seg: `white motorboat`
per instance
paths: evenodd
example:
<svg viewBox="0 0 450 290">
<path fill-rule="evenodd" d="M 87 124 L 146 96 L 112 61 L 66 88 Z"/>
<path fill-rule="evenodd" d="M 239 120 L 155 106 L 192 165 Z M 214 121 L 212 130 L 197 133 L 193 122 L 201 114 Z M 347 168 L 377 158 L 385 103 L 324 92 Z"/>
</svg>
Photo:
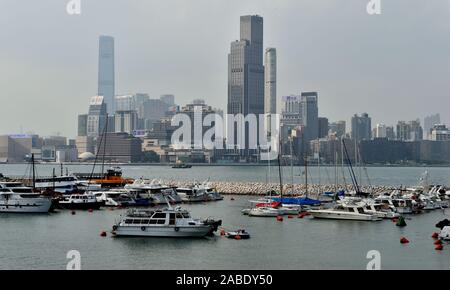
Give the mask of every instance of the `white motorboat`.
<svg viewBox="0 0 450 290">
<path fill-rule="evenodd" d="M 362 221 L 379 221 L 383 219 L 380 216 L 375 214 L 367 213 L 364 208 L 366 204 L 362 203 L 341 203 L 337 204 L 334 208 L 329 209 L 313 210 L 308 211 L 314 218 L 325 219 L 347 220 Z"/>
<path fill-rule="evenodd" d="M 193 186 L 195 187 L 182 187 L 176 188 L 176 191 L 179 196 L 183 202 L 191 203 L 192 202 L 203 202 L 210 201 L 210 197 L 209 195 L 204 188 L 200 188 L 197 186 Z"/>
<path fill-rule="evenodd" d="M 137 179 L 131 184 L 127 184 L 124 188 L 129 192 L 131 196 L 138 204 L 142 203 L 144 205 L 146 200 L 150 204 L 156 205 L 161 204 L 166 204 L 165 197 L 169 200 L 170 203 L 181 203 L 182 200 L 176 191 L 172 187 L 161 185 L 161 183 L 155 180 Z"/>
<path fill-rule="evenodd" d="M 112 190 L 108 191 L 104 191 L 96 192 L 94 194 L 99 202 L 104 202 L 105 207 L 106 206 L 114 207 L 125 206 L 131 206 L 135 205 L 135 201 L 131 198 L 126 190 Z"/>
<path fill-rule="evenodd" d="M 32 188 L 24 186 L 21 182 L 0 182 L 0 212 L 11 213 L 48 213 L 52 205 L 52 200 L 50 197 L 46 197 L 34 192 Z"/>
<path fill-rule="evenodd" d="M 97 200 L 97 198 L 94 194 L 90 193 L 86 193 L 82 194 L 73 194 L 58 201 L 58 206 L 63 209 L 71 209 L 90 210 L 94 210 L 98 209 L 105 204 L 105 203 L 106 202 Z"/>
<path fill-rule="evenodd" d="M 35 188 L 40 190 L 44 190 L 51 189 L 56 192 L 65 194 L 69 193 L 69 194 L 73 192 L 79 190 L 77 185 L 78 181 L 75 176 L 68 175 L 66 176 L 58 176 L 46 178 L 37 178 L 35 181 Z"/>
<path fill-rule="evenodd" d="M 120 221 L 113 225 L 113 229 L 112 233 L 116 236 L 131 236 L 154 237 L 172 237 L 176 238 L 197 237 L 204 237 L 214 232 L 221 224 L 221 220 L 216 221 L 209 219 L 205 220 L 193 219 L 188 211 L 180 207 L 172 208 L 168 201 L 168 207 L 163 209 L 150 210 L 134 209 L 129 211 Z"/>
<path fill-rule="evenodd" d="M 263 207 L 257 207 L 250 209 L 250 211 L 248 213 L 249 216 L 258 217 L 275 217 L 285 214 L 280 210 L 276 208 L 268 207 L 261 206 Z"/>
</svg>

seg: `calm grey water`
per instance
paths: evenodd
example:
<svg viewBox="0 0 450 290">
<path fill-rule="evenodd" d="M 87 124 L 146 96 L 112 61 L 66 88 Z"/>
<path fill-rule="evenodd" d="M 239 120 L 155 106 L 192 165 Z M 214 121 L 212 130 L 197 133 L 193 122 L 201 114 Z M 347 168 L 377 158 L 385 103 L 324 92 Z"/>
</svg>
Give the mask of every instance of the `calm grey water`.
<svg viewBox="0 0 450 290">
<path fill-rule="evenodd" d="M 228 195 L 223 201 L 205 204 L 185 205 L 197 217 L 211 216 L 223 219 L 225 229 L 245 228 L 252 234 L 252 239 L 237 241 L 218 236 L 212 238 L 179 240 L 169 239 L 100 237 L 99 232 L 110 229 L 122 210 L 102 210 L 91 213 L 79 211 L 74 216 L 67 211 L 46 215 L 22 215 L 0 214 L 0 269 L 65 269 L 67 262 L 66 255 L 69 250 L 78 250 L 81 254 L 82 269 L 365 269 L 368 262 L 366 255 L 369 250 L 378 250 L 381 254 L 381 268 L 386 269 L 450 269 L 450 245 L 445 245 L 443 251 L 435 251 L 431 234 L 436 229 L 433 224 L 444 218 L 449 218 L 450 212 L 437 211 L 409 217 L 406 228 L 398 228 L 390 220 L 372 223 L 345 221 L 333 221 L 293 218 L 278 222 L 273 218 L 253 218 L 241 215 L 239 211 L 247 205 L 248 197 L 238 196 L 233 202 Z M 164 167 L 148 167 L 126 166 L 124 172 L 126 176 L 136 177 L 140 176 L 166 178 L 199 179 L 257 181 L 264 181 L 266 168 L 256 167 L 195 167 L 190 170 L 174 170 Z M 369 168 L 369 173 L 373 184 L 403 184 L 414 185 L 425 168 Z M 430 168 L 430 179 L 442 183 L 448 180 L 449 168 Z M 0 165 L 0 172 L 10 176 L 23 174 L 25 165 Z M 399 243 L 400 236 L 405 236 L 412 242 L 404 246 Z M 44 169 L 51 173 L 51 167 L 40 165 L 39 172 L 44 174 Z"/>
</svg>

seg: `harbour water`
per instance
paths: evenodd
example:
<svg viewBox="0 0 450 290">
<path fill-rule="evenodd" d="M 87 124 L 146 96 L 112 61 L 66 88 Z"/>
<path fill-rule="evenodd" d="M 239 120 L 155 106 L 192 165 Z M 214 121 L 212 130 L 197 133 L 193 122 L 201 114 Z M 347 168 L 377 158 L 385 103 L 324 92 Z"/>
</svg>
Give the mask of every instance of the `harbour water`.
<svg viewBox="0 0 450 290">
<path fill-rule="evenodd" d="M 444 245 L 444 251 L 436 251 L 430 236 L 437 229 L 434 225 L 440 220 L 450 217 L 450 208 L 407 217 L 407 226 L 403 228 L 396 227 L 394 222 L 388 220 L 372 223 L 348 221 L 316 220 L 308 217 L 301 219 L 296 217 L 279 222 L 274 218 L 252 218 L 241 214 L 240 210 L 249 204 L 247 196 L 226 196 L 223 201 L 182 206 L 192 211 L 194 217 L 214 217 L 223 219 L 223 226 L 227 229 L 245 228 L 253 236 L 248 240 L 232 240 L 219 236 L 203 239 L 113 238 L 109 233 L 107 237 L 100 237 L 100 231 L 108 231 L 123 210 L 115 209 L 105 209 L 92 212 L 78 211 L 73 216 L 69 210 L 47 215 L 24 215 L 0 214 L 0 269 L 65 269 L 68 262 L 66 255 L 69 250 L 79 250 L 83 269 L 365 269 L 369 260 L 366 256 L 371 249 L 381 252 L 381 269 L 450 269 L 450 246 Z M 124 176 L 171 179 L 181 178 L 187 180 L 196 179 L 200 181 L 206 179 L 226 181 L 252 181 L 265 182 L 267 167 L 196 167 L 186 170 L 179 170 L 158 166 L 122 166 Z M 416 185 L 420 176 L 426 168 L 389 168 L 368 168 L 371 183 L 385 185 Z M 430 182 L 450 184 L 450 168 L 429 168 Z M 25 175 L 27 165 L 0 165 L 0 172 L 6 175 Z M 50 176 L 53 165 L 38 165 L 38 174 Z M 88 172 L 88 166 L 69 166 L 69 171 Z M 403 245 L 399 242 L 401 236 L 407 237 L 411 243 Z M 311 168 L 312 178 L 318 178 L 317 169 Z M 285 176 L 289 181 L 290 168 L 284 168 Z M 329 167 L 330 175 L 334 172 Z M 302 182 L 298 175 L 297 182 Z"/>
</svg>

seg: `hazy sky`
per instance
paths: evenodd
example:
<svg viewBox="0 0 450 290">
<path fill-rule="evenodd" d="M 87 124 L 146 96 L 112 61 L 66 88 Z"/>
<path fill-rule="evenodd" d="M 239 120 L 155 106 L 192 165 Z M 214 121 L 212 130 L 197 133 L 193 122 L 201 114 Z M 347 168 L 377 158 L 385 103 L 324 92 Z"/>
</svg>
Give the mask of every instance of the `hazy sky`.
<svg viewBox="0 0 450 290">
<path fill-rule="evenodd" d="M 333 120 L 349 120 L 354 113 L 368 112 L 376 123 L 394 124 L 399 120 L 421 118 L 432 113 L 441 113 L 442 120 L 450 125 L 450 118 L 447 112 L 450 106 L 450 0 L 382 0 L 382 15 L 371 16 L 366 13 L 367 0 L 105 0 L 81 0 L 83 14 L 73 17 L 66 13 L 67 0 L 0 0 L 0 134 L 31 132 L 47 135 L 59 132 L 73 138 L 76 134 L 77 114 L 87 112 L 89 97 L 97 93 L 98 35 L 103 34 L 115 36 L 116 45 L 116 93 L 147 92 L 152 98 L 167 93 L 175 93 L 177 104 L 184 104 L 195 98 L 204 98 L 210 105 L 226 109 L 227 93 L 227 56 L 231 42 L 239 37 L 239 15 L 258 14 L 264 17 L 264 46 L 277 47 L 278 61 L 278 95 L 298 94 L 302 91 L 319 90 L 319 114 Z"/>
</svg>

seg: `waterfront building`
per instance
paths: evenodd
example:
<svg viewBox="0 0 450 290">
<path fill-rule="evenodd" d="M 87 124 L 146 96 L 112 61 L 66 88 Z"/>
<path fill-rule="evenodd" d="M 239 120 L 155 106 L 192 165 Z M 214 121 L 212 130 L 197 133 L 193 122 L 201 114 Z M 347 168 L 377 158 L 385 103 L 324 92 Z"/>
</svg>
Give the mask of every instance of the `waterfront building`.
<svg viewBox="0 0 450 290">
<path fill-rule="evenodd" d="M 396 138 L 395 131 L 393 126 L 387 126 L 386 129 L 386 137 L 390 140 L 395 140 Z"/>
<path fill-rule="evenodd" d="M 133 136 L 127 133 L 106 133 L 103 140 L 105 143 L 101 144 L 97 141 L 97 154 L 103 158 L 105 155 L 105 159 L 109 161 L 122 162 L 128 163 L 132 162 L 136 162 L 140 161 L 142 152 L 142 142 L 140 139 Z"/>
<path fill-rule="evenodd" d="M 387 138 L 387 126 L 383 124 L 377 124 L 375 128 L 374 134 L 374 138 Z"/>
<path fill-rule="evenodd" d="M 122 111 L 116 111 L 115 117 L 114 128 L 115 132 L 125 132 L 129 134 L 132 134 L 137 128 L 138 119 L 137 112 L 134 110 L 126 110 Z"/>
<path fill-rule="evenodd" d="M 77 136 L 76 139 L 76 147 L 78 151 L 78 154 L 80 154 L 88 152 L 93 154 L 94 152 L 95 154 L 95 145 L 94 138 L 89 136 Z"/>
<path fill-rule="evenodd" d="M 334 135 L 337 138 L 342 138 L 346 133 L 346 122 L 344 121 L 338 121 L 329 124 L 329 133 L 330 135 Z"/>
<path fill-rule="evenodd" d="M 257 116 L 264 114 L 264 76 L 263 53 L 263 18 L 257 15 L 240 16 L 240 40 L 231 43 L 230 52 L 228 56 L 228 99 L 227 112 L 231 115 L 241 114 L 245 117 L 249 114 L 253 114 Z M 234 127 L 234 145 L 241 155 L 249 155 L 249 150 L 239 150 L 237 142 L 237 131 Z M 245 129 L 245 148 L 249 149 L 249 132 Z"/>
<path fill-rule="evenodd" d="M 99 48 L 98 81 L 98 96 L 103 96 L 107 109 L 108 114 L 113 115 L 115 111 L 115 105 L 114 101 L 115 91 L 115 78 L 114 55 L 114 38 L 110 36 L 105 36 L 103 35 L 99 37 Z"/>
<path fill-rule="evenodd" d="M 265 51 L 265 86 L 264 95 L 265 101 L 264 106 L 265 114 L 267 115 L 266 120 L 266 132 L 270 135 L 271 126 L 270 125 L 272 121 L 270 116 L 277 113 L 277 57 L 275 48 L 267 48 Z"/>
<path fill-rule="evenodd" d="M 160 96 L 160 100 L 167 104 L 167 105 L 171 106 L 175 106 L 175 96 L 171 94 L 165 94 Z"/>
<path fill-rule="evenodd" d="M 143 119 L 145 119 L 145 123 L 146 123 L 145 129 L 150 130 L 153 123 L 165 117 L 170 107 L 168 104 L 160 99 L 149 99 L 144 101 L 143 106 Z"/>
<path fill-rule="evenodd" d="M 324 138 L 328 136 L 329 128 L 329 123 L 328 118 L 323 117 L 319 117 L 318 121 L 319 123 L 319 131 L 318 138 Z"/>
<path fill-rule="evenodd" d="M 436 124 L 438 125 L 434 125 L 431 131 L 431 140 L 434 141 L 450 141 L 450 131 L 445 125 L 441 124 Z"/>
<path fill-rule="evenodd" d="M 424 118 L 424 129 L 423 127 L 424 133 L 424 138 L 431 140 L 431 132 L 435 125 L 441 124 L 440 114 L 433 114 L 435 115 L 431 115 Z"/>
<path fill-rule="evenodd" d="M 87 136 L 87 125 L 88 115 L 86 114 L 81 114 L 79 115 L 78 116 L 78 136 Z"/>
<path fill-rule="evenodd" d="M 301 96 L 302 100 L 302 108 L 301 106 L 302 112 L 302 123 L 306 129 L 306 137 L 308 141 L 317 139 L 319 134 L 319 128 L 318 105 L 318 92 L 302 92 Z"/>
<path fill-rule="evenodd" d="M 6 135 L 0 136 L 0 162 L 23 162 L 28 154 L 29 155 L 32 149 L 32 139 L 30 135 L 24 134 L 18 134 L 16 135 Z"/>
<path fill-rule="evenodd" d="M 103 96 L 93 96 L 90 101 L 89 111 L 87 121 L 87 136 L 93 137 L 95 138 L 102 134 L 102 132 L 106 123 L 107 109 L 106 104 Z"/>
<path fill-rule="evenodd" d="M 352 117 L 351 122 L 351 137 L 352 139 L 357 141 L 366 140 L 370 140 L 372 134 L 371 119 L 367 113 L 364 113 L 359 116 L 356 114 Z"/>
<path fill-rule="evenodd" d="M 399 121 L 397 125 L 397 140 L 406 141 L 419 141 L 423 139 L 423 130 L 420 124 L 420 120 L 414 120 L 407 122 L 403 121 Z"/>
</svg>

